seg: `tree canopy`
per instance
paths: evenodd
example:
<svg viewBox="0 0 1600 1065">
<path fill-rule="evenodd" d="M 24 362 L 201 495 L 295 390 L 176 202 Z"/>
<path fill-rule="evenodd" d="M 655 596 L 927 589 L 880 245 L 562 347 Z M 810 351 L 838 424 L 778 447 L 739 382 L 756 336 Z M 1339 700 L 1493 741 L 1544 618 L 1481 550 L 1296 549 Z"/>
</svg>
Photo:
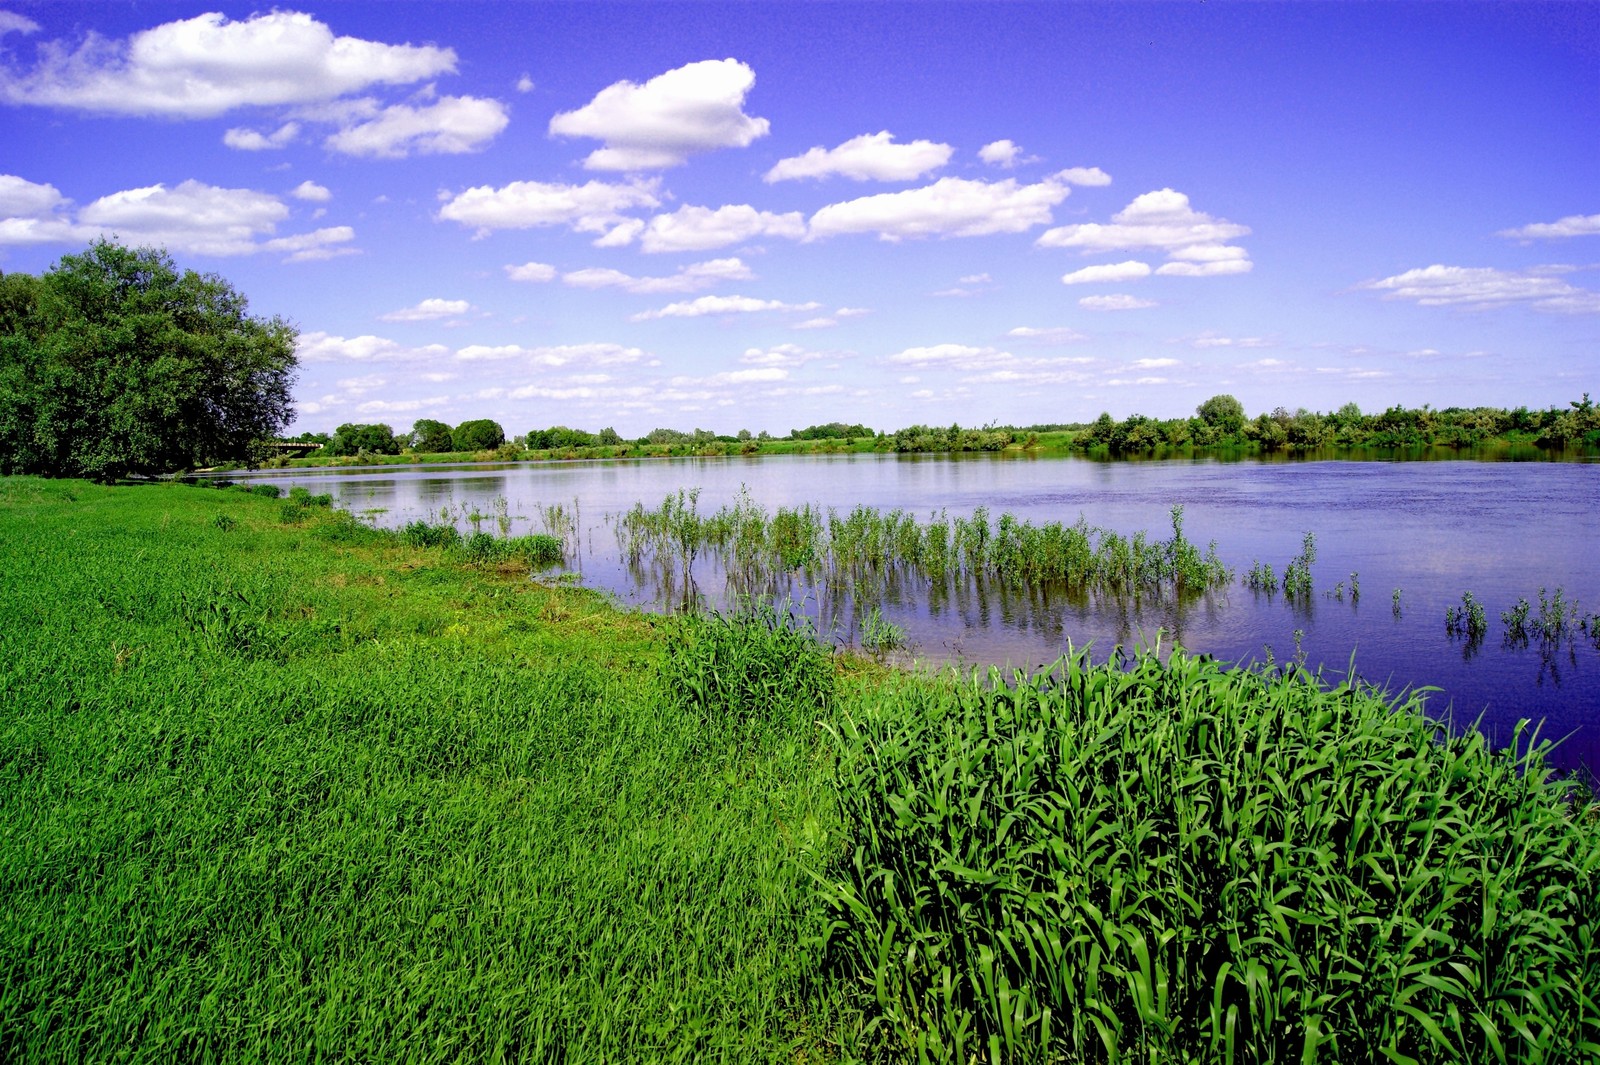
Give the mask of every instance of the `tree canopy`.
<svg viewBox="0 0 1600 1065">
<path fill-rule="evenodd" d="M 282 319 L 250 316 L 246 298 L 220 276 L 179 270 L 163 249 L 127 247 L 101 239 L 80 255 L 67 255 L 41 276 L 14 273 L 0 277 L 0 472 L 76 476 L 108 481 L 130 474 L 160 474 L 222 460 L 246 459 L 253 443 L 277 435 L 290 419 L 297 330 Z"/>
<path fill-rule="evenodd" d="M 489 419 L 476 419 L 463 422 L 453 429 L 452 438 L 454 449 L 458 451 L 479 451 L 495 449 L 505 442 L 504 429 L 496 422 Z"/>
</svg>

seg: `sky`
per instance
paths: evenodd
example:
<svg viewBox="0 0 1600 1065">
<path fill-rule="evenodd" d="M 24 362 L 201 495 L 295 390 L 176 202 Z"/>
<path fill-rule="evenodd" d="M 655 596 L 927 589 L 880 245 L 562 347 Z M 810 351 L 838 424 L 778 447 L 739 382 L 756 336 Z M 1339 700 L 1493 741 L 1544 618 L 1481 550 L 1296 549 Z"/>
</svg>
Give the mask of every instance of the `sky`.
<svg viewBox="0 0 1600 1065">
<path fill-rule="evenodd" d="M 280 316 L 299 327 L 295 433 L 348 423 L 495 418 L 512 435 L 556 425 L 641 435 L 656 427 L 785 433 L 815 423 L 1017 425 L 1189 414 L 1210 395 L 1232 393 L 1251 415 L 1277 408 L 1562 405 L 1600 387 L 1600 3 L 503 3 L 76 3 L 0 0 L 0 272 L 41 272 L 100 237 L 165 248 L 181 266 L 226 277 L 262 316 Z"/>
</svg>

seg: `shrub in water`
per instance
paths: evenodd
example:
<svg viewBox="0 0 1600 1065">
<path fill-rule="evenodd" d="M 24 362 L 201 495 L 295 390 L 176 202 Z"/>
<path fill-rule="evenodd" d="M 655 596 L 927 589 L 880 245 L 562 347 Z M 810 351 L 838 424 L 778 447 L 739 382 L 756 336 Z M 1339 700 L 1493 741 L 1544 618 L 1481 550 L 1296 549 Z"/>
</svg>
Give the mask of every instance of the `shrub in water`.
<svg viewBox="0 0 1600 1065">
<path fill-rule="evenodd" d="M 836 974 L 856 979 L 895 1059 L 922 1061 L 1595 1061 L 1600 965 L 1600 824 L 1568 784 L 1554 782 L 1527 734 L 1515 738 L 1522 757 L 1492 751 L 1475 731 L 1443 741 L 1415 699 L 1397 708 L 1366 687 L 1324 688 L 1298 669 L 1273 677 L 1174 653 L 1168 665 L 1146 653 L 1126 667 L 1094 666 L 1079 654 L 1044 676 L 953 680 L 942 686 L 908 681 L 839 715 L 839 800 L 847 834 L 819 875 L 832 910 L 826 949 Z"/>
</svg>

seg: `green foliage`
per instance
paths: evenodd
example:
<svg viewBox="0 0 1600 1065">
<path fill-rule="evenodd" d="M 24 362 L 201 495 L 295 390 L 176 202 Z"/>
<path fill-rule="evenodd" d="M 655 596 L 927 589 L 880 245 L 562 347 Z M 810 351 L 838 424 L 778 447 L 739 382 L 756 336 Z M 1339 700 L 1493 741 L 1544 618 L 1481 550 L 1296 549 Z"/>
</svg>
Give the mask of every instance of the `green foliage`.
<svg viewBox="0 0 1600 1065">
<path fill-rule="evenodd" d="M 1220 394 L 1210 398 L 1197 407 L 1196 414 L 1204 422 L 1225 435 L 1233 435 L 1241 429 L 1245 420 L 1244 406 L 1236 398 L 1228 394 Z"/>
<path fill-rule="evenodd" d="M 892 439 L 893 450 L 904 453 L 925 452 L 1001 451 L 1013 441 L 1013 432 L 1003 429 L 964 429 L 954 424 L 947 428 L 941 428 L 918 425 L 896 431 Z"/>
<path fill-rule="evenodd" d="M 801 429 L 792 429 L 789 435 L 791 439 L 801 440 L 845 439 L 854 438 L 871 437 L 875 435 L 872 430 L 861 424 L 848 424 L 836 421 L 830 423 L 814 425 Z M 744 438 L 748 438 L 747 431 Z"/>
<path fill-rule="evenodd" d="M 407 546 L 423 548 L 432 547 L 453 547 L 459 545 L 462 539 L 460 532 L 454 525 L 446 523 L 434 524 L 418 520 L 408 524 L 401 529 L 399 534 L 401 539 Z"/>
<path fill-rule="evenodd" d="M 329 454 L 337 456 L 350 456 L 364 454 L 399 454 L 403 446 L 402 440 L 396 436 L 389 425 L 382 423 L 346 423 L 338 426 L 332 439 L 324 448 Z"/>
<path fill-rule="evenodd" d="M 486 451 L 498 448 L 505 442 L 505 433 L 498 423 L 488 419 L 477 419 L 463 422 L 454 429 L 452 435 L 453 448 L 457 451 Z"/>
<path fill-rule="evenodd" d="M 1577 1061 L 1594 1057 L 1600 960 L 1600 819 L 1575 811 L 1573 785 L 1554 783 L 1533 740 L 1519 729 L 1515 755 L 1492 752 L 1476 732 L 1442 742 L 1417 697 L 1395 706 L 1374 690 L 1345 684 L 1328 690 L 1297 669 L 1277 676 L 1223 668 L 1207 659 L 1140 653 L 1128 667 L 1094 666 L 1078 653 L 1043 675 L 900 682 L 846 707 L 835 732 L 844 832 L 817 873 L 833 917 L 826 940 L 834 975 L 861 989 L 889 1060 L 966 1062 Z"/>
<path fill-rule="evenodd" d="M 532 430 L 527 434 L 526 446 L 530 449 L 540 450 L 563 449 L 594 446 L 598 442 L 595 435 L 582 430 L 572 429 L 565 426 L 556 426 L 548 429 Z"/>
<path fill-rule="evenodd" d="M 166 252 L 152 248 L 131 249 L 101 239 L 79 255 L 67 255 L 41 277 L 13 274 L 0 278 L 0 473 L 30 472 L 54 476 L 81 476 L 107 482 L 129 475 L 160 474 L 226 460 L 248 460 L 253 442 L 276 436 L 291 417 L 290 392 L 295 366 L 295 328 L 280 319 L 249 316 L 247 300 L 221 277 L 179 270 Z"/>
<path fill-rule="evenodd" d="M 439 453 L 452 451 L 454 445 L 451 426 L 433 419 L 419 419 L 414 424 L 408 438 L 408 443 L 412 450 L 421 453 Z"/>
<path fill-rule="evenodd" d="M 1446 631 L 1453 636 L 1464 636 L 1473 641 L 1480 640 L 1488 630 L 1485 609 L 1469 590 L 1463 594 L 1461 605 L 1447 608 L 1446 615 Z"/>
</svg>

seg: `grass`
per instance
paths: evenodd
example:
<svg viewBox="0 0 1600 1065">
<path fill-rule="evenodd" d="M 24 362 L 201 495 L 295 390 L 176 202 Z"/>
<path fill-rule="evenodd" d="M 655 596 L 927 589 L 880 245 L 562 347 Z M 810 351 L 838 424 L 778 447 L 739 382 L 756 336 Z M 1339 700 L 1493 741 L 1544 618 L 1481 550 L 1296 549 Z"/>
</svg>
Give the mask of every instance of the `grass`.
<svg viewBox="0 0 1600 1065">
<path fill-rule="evenodd" d="M 531 563 L 511 558 L 474 563 L 445 535 L 381 531 L 323 506 L 282 522 L 283 499 L 178 485 L 113 488 L 14 477 L 0 488 L 0 1052 L 0 1060 L 784 1061 L 1577 1061 L 1600 1054 L 1597 812 L 1548 772 L 1526 733 L 1514 754 L 1491 752 L 1474 732 L 1443 742 L 1417 700 L 1318 684 L 1301 672 L 1234 671 L 1198 657 L 1143 655 L 1096 667 L 1076 656 L 1043 677 L 917 677 L 831 654 L 783 610 L 655 619 L 618 610 L 593 592 L 530 580 Z M 764 518 L 762 546 L 804 554 L 819 514 Z"/>
</svg>

